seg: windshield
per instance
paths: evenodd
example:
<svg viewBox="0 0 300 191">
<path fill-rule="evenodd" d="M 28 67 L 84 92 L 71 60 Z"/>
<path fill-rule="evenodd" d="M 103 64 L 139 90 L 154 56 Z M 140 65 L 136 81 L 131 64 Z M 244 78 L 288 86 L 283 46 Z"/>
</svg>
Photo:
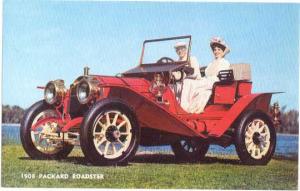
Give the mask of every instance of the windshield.
<svg viewBox="0 0 300 191">
<path fill-rule="evenodd" d="M 181 37 L 166 38 L 162 39 L 146 40 L 144 43 L 144 47 L 143 52 L 141 58 L 141 64 L 148 64 L 163 63 L 170 62 L 175 61 L 173 62 L 182 61 L 187 61 L 187 56 L 183 59 L 179 60 L 179 56 L 176 52 L 175 46 L 186 46 L 186 55 L 188 55 L 189 54 L 190 36 L 183 36 Z M 162 58 L 163 58 L 167 57 L 169 61 L 165 61 L 167 60 L 165 59 L 161 62 L 157 62 Z"/>
</svg>

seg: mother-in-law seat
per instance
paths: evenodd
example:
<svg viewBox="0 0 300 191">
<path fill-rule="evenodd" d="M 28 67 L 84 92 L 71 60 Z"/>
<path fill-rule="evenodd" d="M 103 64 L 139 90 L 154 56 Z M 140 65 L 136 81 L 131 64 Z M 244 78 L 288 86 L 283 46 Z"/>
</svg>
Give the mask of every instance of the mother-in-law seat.
<svg viewBox="0 0 300 191">
<path fill-rule="evenodd" d="M 238 64 L 230 64 L 230 70 L 220 71 L 219 75 L 220 81 L 215 83 L 213 87 L 212 92 L 211 98 L 208 104 L 226 104 L 230 105 L 234 103 L 237 99 L 237 98 L 251 93 L 252 82 L 251 81 L 251 69 L 250 64 L 240 63 Z M 205 66 L 199 69 L 202 75 L 203 75 L 205 70 Z"/>
</svg>

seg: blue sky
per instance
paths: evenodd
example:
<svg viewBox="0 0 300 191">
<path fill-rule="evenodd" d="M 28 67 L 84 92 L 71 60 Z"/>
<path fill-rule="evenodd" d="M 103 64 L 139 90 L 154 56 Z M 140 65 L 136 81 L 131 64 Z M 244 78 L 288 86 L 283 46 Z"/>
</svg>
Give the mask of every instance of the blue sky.
<svg viewBox="0 0 300 191">
<path fill-rule="evenodd" d="M 299 5 L 293 4 L 283 4 L 233 3 L 202 3 L 162 2 L 94 2 L 34 1 L 19 1 L 5 0 L 3 6 L 3 63 L 2 104 L 19 105 L 25 108 L 43 97 L 43 91 L 36 89 L 37 85 L 45 85 L 48 81 L 60 78 L 65 80 L 67 86 L 83 72 L 83 66 L 89 66 L 93 74 L 113 75 L 127 70 L 137 65 L 139 60 L 143 40 L 147 39 L 190 34 L 192 38 L 192 54 L 197 57 L 201 65 L 206 65 L 213 59 L 209 44 L 210 37 L 219 36 L 223 37 L 232 50 L 226 57 L 231 63 L 250 63 L 252 70 L 253 92 L 283 91 L 286 93 L 273 96 L 273 101 L 279 101 L 281 105 L 286 105 L 289 109 L 298 108 L 299 76 Z"/>
</svg>

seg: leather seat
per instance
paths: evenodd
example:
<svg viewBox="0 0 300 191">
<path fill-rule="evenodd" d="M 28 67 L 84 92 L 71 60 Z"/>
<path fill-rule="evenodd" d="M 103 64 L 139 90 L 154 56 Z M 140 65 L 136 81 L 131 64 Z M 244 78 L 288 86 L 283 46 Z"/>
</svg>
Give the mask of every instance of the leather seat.
<svg viewBox="0 0 300 191">
<path fill-rule="evenodd" d="M 230 69 L 232 69 L 233 70 L 234 80 L 244 80 L 251 81 L 251 68 L 250 64 L 243 63 L 239 63 L 237 64 L 230 64 Z M 206 66 L 202 67 L 200 67 L 200 72 L 202 77 L 205 76 L 205 72 Z"/>
<path fill-rule="evenodd" d="M 244 80 L 251 81 L 251 69 L 250 64 L 242 63 L 238 63 L 240 64 L 230 64 L 230 69 L 234 70 L 233 71 L 234 76 L 234 80 L 238 81 L 240 80 Z"/>
</svg>

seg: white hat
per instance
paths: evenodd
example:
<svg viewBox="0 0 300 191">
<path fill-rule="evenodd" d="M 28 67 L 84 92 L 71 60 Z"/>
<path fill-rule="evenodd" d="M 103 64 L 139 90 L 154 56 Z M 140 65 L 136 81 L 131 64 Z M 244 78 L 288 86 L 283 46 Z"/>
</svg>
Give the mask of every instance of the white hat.
<svg viewBox="0 0 300 191">
<path fill-rule="evenodd" d="M 184 42 L 176 42 L 175 46 L 173 47 L 176 49 L 180 47 L 187 47 L 187 44 Z"/>
<path fill-rule="evenodd" d="M 225 42 L 221 37 L 213 37 L 210 42 L 211 49 L 212 47 L 213 49 L 213 45 L 216 44 L 220 45 L 224 47 L 224 53 L 226 54 L 230 52 L 230 50 L 228 46 Z"/>
</svg>

